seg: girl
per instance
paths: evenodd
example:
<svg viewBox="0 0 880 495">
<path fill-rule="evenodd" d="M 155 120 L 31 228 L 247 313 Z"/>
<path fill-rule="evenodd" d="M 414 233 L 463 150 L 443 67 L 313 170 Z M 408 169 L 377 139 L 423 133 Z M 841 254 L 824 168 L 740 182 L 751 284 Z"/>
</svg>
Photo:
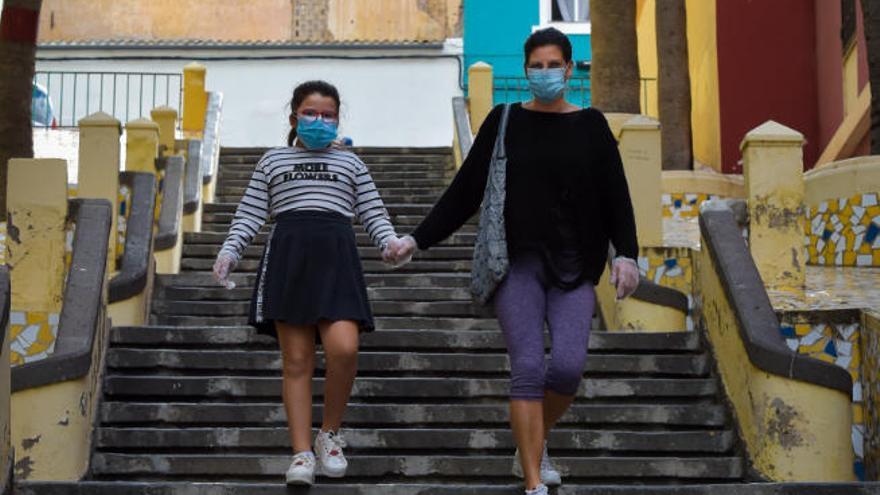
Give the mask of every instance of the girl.
<svg viewBox="0 0 880 495">
<path fill-rule="evenodd" d="M 547 494 L 547 485 L 559 485 L 562 479 L 547 455 L 546 439 L 551 429 L 572 403 L 583 375 L 595 298 L 594 285 L 599 281 L 606 262 L 609 239 L 620 255 L 613 262 L 611 278 L 621 299 L 634 291 L 638 282 L 636 229 L 630 197 L 616 142 L 602 113 L 594 108 L 583 109 L 565 101 L 564 90 L 572 73 L 572 47 L 566 36 L 554 27 L 534 32 L 524 44 L 525 68 L 533 98 L 530 102 L 511 105 L 504 144 L 507 154 L 504 215 L 510 269 L 494 294 L 495 309 L 508 349 L 511 371 L 510 411 L 512 428 L 518 449 L 512 472 L 525 479 L 526 494 Z M 447 191 L 412 235 L 404 238 L 393 255 L 403 258 L 440 243 L 477 212 L 483 198 L 490 160 L 504 109 L 498 105 L 485 120 L 462 167 Z M 552 339 L 551 360 L 546 366 L 542 332 L 547 321 Z"/>
<path fill-rule="evenodd" d="M 331 146 L 337 135 L 340 101 L 337 89 L 325 81 L 310 81 L 297 86 L 292 96 L 288 147 L 270 149 L 258 162 L 214 266 L 214 276 L 221 284 L 230 285 L 229 274 L 269 216 L 275 220 L 259 268 L 248 320 L 261 333 L 278 338 L 283 360 L 283 395 L 294 457 L 286 476 L 287 483 L 312 485 L 316 473 L 332 477 L 343 477 L 348 466 L 343 451 L 345 443 L 338 432 L 355 377 L 360 331 L 372 331 L 374 326 L 351 220 L 358 218 L 387 262 L 399 241 L 372 178 L 363 162 L 354 153 Z M 316 438 L 314 453 L 311 444 L 312 410 L 312 385 L 316 340 L 322 342 L 326 364 L 323 424 Z"/>
</svg>

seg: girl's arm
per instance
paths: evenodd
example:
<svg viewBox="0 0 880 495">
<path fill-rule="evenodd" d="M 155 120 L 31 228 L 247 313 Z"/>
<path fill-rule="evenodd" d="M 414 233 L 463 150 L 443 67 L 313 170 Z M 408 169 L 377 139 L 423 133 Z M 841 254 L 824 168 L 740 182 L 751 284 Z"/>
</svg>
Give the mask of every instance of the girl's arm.
<svg viewBox="0 0 880 495">
<path fill-rule="evenodd" d="M 266 154 L 256 165 L 253 175 L 236 211 L 226 239 L 223 244 L 218 258 L 223 255 L 230 256 L 234 265 L 240 260 L 245 249 L 259 232 L 269 215 L 269 194 L 268 181 L 264 173 L 263 164 L 266 159 Z"/>
<path fill-rule="evenodd" d="M 356 190 L 357 202 L 355 206 L 355 213 L 357 218 L 363 225 L 375 246 L 384 251 L 390 241 L 397 238 L 397 236 L 384 203 L 367 168 L 363 163 L 359 162 L 359 171 L 356 177 Z"/>
</svg>

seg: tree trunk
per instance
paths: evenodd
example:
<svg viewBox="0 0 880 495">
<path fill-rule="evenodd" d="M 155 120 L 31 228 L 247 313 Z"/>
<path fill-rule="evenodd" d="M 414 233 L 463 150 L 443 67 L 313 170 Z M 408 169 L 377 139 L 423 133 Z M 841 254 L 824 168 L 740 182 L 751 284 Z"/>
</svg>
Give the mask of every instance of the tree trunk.
<svg viewBox="0 0 880 495">
<path fill-rule="evenodd" d="M 640 113 L 640 79 L 636 30 L 636 0 L 590 0 L 592 58 L 591 77 L 591 97 L 593 106 L 605 112 Z"/>
<path fill-rule="evenodd" d="M 870 143 L 872 155 L 880 155 L 880 0 L 861 0 L 864 21 L 869 75 L 869 81 L 871 92 L 871 108 Z"/>
<path fill-rule="evenodd" d="M 35 68 L 35 56 L 39 16 L 42 0 L 4 0 L 0 23 L 0 110 L 0 171 L 0 219 L 6 220 L 6 199 L 8 160 L 12 158 L 29 158 L 33 156 L 33 143 L 31 121 L 32 84 Z"/>
<path fill-rule="evenodd" d="M 685 0 L 656 0 L 656 25 L 658 57 L 658 91 L 662 146 L 662 169 L 667 170 L 689 170 L 693 168 L 691 124 L 691 101 L 687 37 L 687 26 Z"/>
</svg>

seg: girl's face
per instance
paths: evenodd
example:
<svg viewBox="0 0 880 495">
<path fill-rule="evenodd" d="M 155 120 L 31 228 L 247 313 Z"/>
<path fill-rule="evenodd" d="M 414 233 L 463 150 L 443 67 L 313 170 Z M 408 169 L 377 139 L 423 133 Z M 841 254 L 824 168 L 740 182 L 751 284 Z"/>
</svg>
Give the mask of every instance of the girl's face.
<svg viewBox="0 0 880 495">
<path fill-rule="evenodd" d="M 562 68 L 566 68 L 565 79 L 570 79 L 572 74 L 573 66 L 570 62 L 565 61 L 561 48 L 555 45 L 550 44 L 537 47 L 530 52 L 526 66 L 527 69 L 539 69 Z"/>
<path fill-rule="evenodd" d="M 328 96 L 324 96 L 319 93 L 315 92 L 305 98 L 303 101 L 290 117 L 290 125 L 295 128 L 297 124 L 298 118 L 311 119 L 321 118 L 324 122 L 331 123 L 338 123 L 338 108 L 335 100 Z"/>
</svg>

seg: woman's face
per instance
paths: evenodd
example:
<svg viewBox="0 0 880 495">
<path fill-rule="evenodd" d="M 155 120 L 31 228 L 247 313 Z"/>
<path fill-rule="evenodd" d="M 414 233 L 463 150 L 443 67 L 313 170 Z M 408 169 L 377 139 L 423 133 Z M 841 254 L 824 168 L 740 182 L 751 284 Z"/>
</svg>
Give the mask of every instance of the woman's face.
<svg viewBox="0 0 880 495">
<path fill-rule="evenodd" d="M 331 97 L 322 95 L 316 92 L 306 97 L 296 110 L 290 117 L 291 126 L 296 127 L 297 121 L 297 116 L 311 117 L 314 118 L 321 117 L 326 123 L 338 123 L 338 108 L 335 100 Z"/>
<path fill-rule="evenodd" d="M 539 69 L 562 68 L 566 68 L 566 79 L 570 78 L 572 74 L 572 64 L 565 61 L 562 51 L 558 46 L 550 44 L 537 47 L 530 52 L 526 66 L 527 69 Z"/>
</svg>

